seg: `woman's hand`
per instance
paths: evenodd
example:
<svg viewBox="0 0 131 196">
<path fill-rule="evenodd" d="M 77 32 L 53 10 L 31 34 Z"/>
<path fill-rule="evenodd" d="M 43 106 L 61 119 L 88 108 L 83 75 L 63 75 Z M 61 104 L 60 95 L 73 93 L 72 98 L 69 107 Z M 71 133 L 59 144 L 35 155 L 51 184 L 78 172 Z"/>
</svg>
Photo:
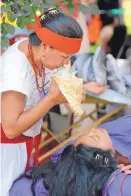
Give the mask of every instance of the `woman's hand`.
<svg viewBox="0 0 131 196">
<path fill-rule="evenodd" d="M 48 96 L 50 96 L 54 104 L 55 105 L 65 103 L 67 103 L 67 101 L 63 94 L 61 92 L 58 86 L 54 80 L 53 79 L 51 86 L 51 87 L 47 95 Z"/>
<path fill-rule="evenodd" d="M 109 87 L 107 86 L 106 86 L 100 83 L 96 82 L 90 82 L 85 84 L 84 85 L 84 91 L 85 89 L 86 93 L 89 92 L 97 95 L 102 93 Z"/>
</svg>

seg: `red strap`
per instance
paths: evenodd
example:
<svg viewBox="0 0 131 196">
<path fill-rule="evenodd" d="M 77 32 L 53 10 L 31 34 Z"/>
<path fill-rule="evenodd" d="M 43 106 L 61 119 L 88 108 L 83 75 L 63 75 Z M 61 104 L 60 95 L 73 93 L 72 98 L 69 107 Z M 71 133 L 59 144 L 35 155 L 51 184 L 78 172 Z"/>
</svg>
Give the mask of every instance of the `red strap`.
<svg viewBox="0 0 131 196">
<path fill-rule="evenodd" d="M 27 141 L 28 140 L 32 139 L 32 137 L 24 136 L 26 135 L 21 135 L 15 138 L 11 139 L 7 138 L 7 137 L 4 132 L 3 129 L 2 124 L 0 124 L 1 130 L 1 142 L 0 143 L 5 143 L 6 145 L 6 143 L 10 144 L 13 143 L 11 144 L 23 143 Z"/>
<path fill-rule="evenodd" d="M 41 140 L 41 134 L 42 136 L 41 132 L 39 135 L 34 138 L 35 150 L 34 164 L 35 166 L 38 165 L 39 161 L 38 163 L 39 153 L 39 147 Z"/>
<path fill-rule="evenodd" d="M 25 172 L 26 172 L 30 169 L 30 165 L 31 157 L 33 146 L 33 138 L 30 140 L 26 141 L 27 157 L 26 169 Z"/>
<path fill-rule="evenodd" d="M 34 164 L 36 165 L 38 164 L 39 152 L 39 146 L 41 138 L 41 134 L 40 134 L 37 136 L 33 138 L 34 137 L 30 137 L 22 135 L 21 135 L 13 139 L 11 139 L 7 138 L 7 137 L 4 132 L 2 126 L 2 124 L 0 124 L 1 130 L 1 141 L 0 143 L 9 144 L 25 143 L 26 143 L 27 154 L 27 158 L 26 171 L 29 170 L 30 166 L 30 160 L 32 152 L 33 146 L 35 143 L 35 151 Z"/>
<path fill-rule="evenodd" d="M 29 36 L 25 34 L 19 34 L 21 35 L 17 35 L 9 40 L 10 46 L 14 44 L 16 42 L 21 39 L 26 38 Z"/>
</svg>

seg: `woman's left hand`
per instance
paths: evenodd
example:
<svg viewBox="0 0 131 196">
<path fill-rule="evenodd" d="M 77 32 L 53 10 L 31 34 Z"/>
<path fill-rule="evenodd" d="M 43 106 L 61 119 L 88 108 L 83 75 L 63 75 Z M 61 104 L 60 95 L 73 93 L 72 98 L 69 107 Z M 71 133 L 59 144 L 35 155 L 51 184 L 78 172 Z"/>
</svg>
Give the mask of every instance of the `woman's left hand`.
<svg viewBox="0 0 131 196">
<path fill-rule="evenodd" d="M 100 83 L 96 82 L 89 82 L 85 84 L 84 85 L 84 90 L 87 92 L 85 93 L 89 92 L 97 95 L 102 93 L 109 87 L 107 86 L 106 86 Z"/>
</svg>

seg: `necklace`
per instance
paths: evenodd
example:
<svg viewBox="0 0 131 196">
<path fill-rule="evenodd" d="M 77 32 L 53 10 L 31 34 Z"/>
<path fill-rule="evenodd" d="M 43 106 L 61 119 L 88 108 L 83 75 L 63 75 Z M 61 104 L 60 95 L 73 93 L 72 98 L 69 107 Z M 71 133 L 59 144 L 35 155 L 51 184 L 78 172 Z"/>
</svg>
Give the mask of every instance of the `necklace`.
<svg viewBox="0 0 131 196">
<path fill-rule="evenodd" d="M 29 55 L 31 59 L 31 64 L 34 71 L 35 77 L 37 88 L 39 92 L 42 92 L 44 87 L 45 72 L 45 68 L 44 70 L 43 66 L 38 67 L 35 62 L 34 57 L 34 56 L 31 44 L 28 44 L 28 47 Z"/>
</svg>

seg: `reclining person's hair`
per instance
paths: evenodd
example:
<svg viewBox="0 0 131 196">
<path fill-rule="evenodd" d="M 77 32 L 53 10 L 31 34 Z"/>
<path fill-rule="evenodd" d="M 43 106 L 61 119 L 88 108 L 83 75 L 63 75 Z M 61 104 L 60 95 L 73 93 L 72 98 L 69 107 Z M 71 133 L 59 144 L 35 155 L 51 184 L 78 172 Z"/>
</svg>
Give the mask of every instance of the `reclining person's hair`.
<svg viewBox="0 0 131 196">
<path fill-rule="evenodd" d="M 60 155 L 57 161 L 57 163 L 48 163 L 40 165 L 34 168 L 33 168 L 31 177 L 33 180 L 32 188 L 33 194 L 35 196 L 34 185 L 36 181 L 39 177 L 43 177 L 44 179 L 43 184 L 45 188 L 49 191 L 49 196 L 96 196 L 101 195 L 101 190 L 104 185 L 108 180 L 110 176 L 114 171 L 116 168 L 116 163 L 110 151 L 104 151 L 100 149 L 94 148 L 89 147 L 82 144 L 81 144 L 76 147 L 72 145 L 69 146 L 65 148 L 64 152 Z"/>
</svg>

